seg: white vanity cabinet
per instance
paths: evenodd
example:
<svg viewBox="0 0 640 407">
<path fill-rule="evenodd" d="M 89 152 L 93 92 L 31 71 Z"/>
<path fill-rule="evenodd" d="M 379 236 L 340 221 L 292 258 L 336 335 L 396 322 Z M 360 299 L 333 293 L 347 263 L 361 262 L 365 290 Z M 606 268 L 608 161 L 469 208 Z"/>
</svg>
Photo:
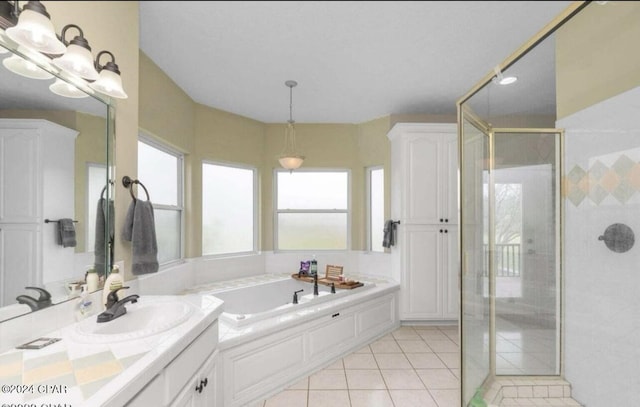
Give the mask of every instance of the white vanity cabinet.
<svg viewBox="0 0 640 407">
<path fill-rule="evenodd" d="M 218 378 L 217 369 L 218 353 L 216 349 L 218 342 L 218 321 L 208 327 L 190 344 L 178 355 L 131 400 L 125 405 L 130 407 L 167 406 L 187 406 L 192 407 L 201 406 L 214 407 L 218 405 Z"/>
<path fill-rule="evenodd" d="M 42 286 L 44 281 L 56 280 L 46 274 L 55 270 L 57 278 L 73 263 L 74 248 L 62 248 L 57 242 L 55 223 L 45 224 L 45 219 L 73 218 L 75 214 L 74 207 L 75 140 L 78 132 L 46 120 L 36 119 L 0 119 L 0 195 L 0 281 L 12 281 L 5 276 L 20 276 L 18 280 L 2 285 L 0 292 L 0 306 L 15 303 L 16 296 L 22 294 L 34 295 L 24 290 L 25 286 Z"/>
<path fill-rule="evenodd" d="M 396 246 L 391 249 L 393 276 L 401 283 L 400 304 L 400 319 L 404 321 L 457 320 L 459 312 L 458 262 L 458 149 L 456 124 L 426 123 L 397 123 L 388 134 L 391 144 L 392 161 L 391 166 L 391 215 L 393 220 L 399 221 Z"/>
</svg>

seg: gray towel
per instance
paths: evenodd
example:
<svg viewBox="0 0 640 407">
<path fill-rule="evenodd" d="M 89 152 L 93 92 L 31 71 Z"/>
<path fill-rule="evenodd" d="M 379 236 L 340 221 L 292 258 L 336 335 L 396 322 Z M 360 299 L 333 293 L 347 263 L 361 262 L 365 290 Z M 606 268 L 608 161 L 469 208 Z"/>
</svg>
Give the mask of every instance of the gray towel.
<svg viewBox="0 0 640 407">
<path fill-rule="evenodd" d="M 121 237 L 125 241 L 130 241 L 132 244 L 132 273 L 136 275 L 152 273 L 158 271 L 159 265 L 157 257 L 158 251 L 153 207 L 151 202 L 134 199 L 130 205 L 126 215 Z"/>
<path fill-rule="evenodd" d="M 74 223 L 72 219 L 68 218 L 58 219 L 58 229 L 59 243 L 64 247 L 75 247 L 77 242 L 76 241 L 76 235 Z"/>
<path fill-rule="evenodd" d="M 107 266 L 107 255 L 106 251 L 108 247 L 109 253 L 109 264 L 113 265 L 113 254 L 114 232 L 115 228 L 114 223 L 115 212 L 114 201 L 110 199 L 108 202 L 108 210 L 109 216 L 107 228 L 107 200 L 104 198 L 99 198 L 96 214 L 95 241 L 94 251 L 95 257 L 95 270 L 101 275 L 107 275 L 105 273 Z M 105 241 L 109 243 L 107 247 Z"/>
<path fill-rule="evenodd" d="M 396 239 L 395 235 L 396 229 L 396 223 L 391 220 L 386 220 L 384 228 L 384 233 L 382 246 L 386 248 L 390 248 L 391 246 L 395 245 Z"/>
</svg>

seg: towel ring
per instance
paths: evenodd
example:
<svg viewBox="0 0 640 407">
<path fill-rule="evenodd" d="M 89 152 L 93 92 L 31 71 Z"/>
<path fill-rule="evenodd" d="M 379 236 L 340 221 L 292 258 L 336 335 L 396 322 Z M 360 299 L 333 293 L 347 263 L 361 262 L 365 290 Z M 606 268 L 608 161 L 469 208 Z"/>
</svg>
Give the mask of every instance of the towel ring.
<svg viewBox="0 0 640 407">
<path fill-rule="evenodd" d="M 124 186 L 124 187 L 129 189 L 131 197 L 132 197 L 135 201 L 136 197 L 133 192 L 132 186 L 133 184 L 137 184 L 141 186 L 144 190 L 146 194 L 147 198 L 147 201 L 149 201 L 150 197 L 148 192 L 145 186 L 138 180 L 132 180 L 129 176 L 125 176 L 122 178 L 122 182 Z"/>
<path fill-rule="evenodd" d="M 113 185 L 114 183 L 114 181 L 110 180 L 108 182 L 103 188 L 101 192 L 100 197 L 102 199 L 104 198 L 104 194 L 107 189 L 108 185 Z"/>
</svg>

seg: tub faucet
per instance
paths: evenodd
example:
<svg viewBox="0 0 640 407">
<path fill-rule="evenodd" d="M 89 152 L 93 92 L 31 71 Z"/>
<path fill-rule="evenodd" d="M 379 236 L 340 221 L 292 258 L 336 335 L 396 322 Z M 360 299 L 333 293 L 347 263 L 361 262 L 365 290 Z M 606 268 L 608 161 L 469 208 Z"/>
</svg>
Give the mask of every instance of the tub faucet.
<svg viewBox="0 0 640 407">
<path fill-rule="evenodd" d="M 318 276 L 317 271 L 314 275 L 314 291 L 313 295 L 316 296 L 320 295 L 319 294 L 318 289 Z"/>
<path fill-rule="evenodd" d="M 109 294 L 107 298 L 106 310 L 102 313 L 98 315 L 97 320 L 98 323 L 107 322 L 111 321 L 125 314 L 126 312 L 125 304 L 129 302 L 136 303 L 139 297 L 140 296 L 136 294 L 130 295 L 119 301 L 117 294 L 118 290 L 122 289 L 126 289 L 130 287 L 119 287 L 119 288 L 112 290 Z"/>
<path fill-rule="evenodd" d="M 27 295 L 20 295 L 15 298 L 20 304 L 24 304 L 29 306 L 33 312 L 47 307 L 52 304 L 51 300 L 51 296 L 49 292 L 42 288 L 36 287 L 25 287 L 26 289 L 30 289 L 38 291 L 39 295 L 38 300 L 32 297 Z"/>
<path fill-rule="evenodd" d="M 298 294 L 299 292 L 303 292 L 304 291 L 302 288 L 301 290 L 295 291 L 293 297 L 293 304 L 298 304 Z"/>
</svg>

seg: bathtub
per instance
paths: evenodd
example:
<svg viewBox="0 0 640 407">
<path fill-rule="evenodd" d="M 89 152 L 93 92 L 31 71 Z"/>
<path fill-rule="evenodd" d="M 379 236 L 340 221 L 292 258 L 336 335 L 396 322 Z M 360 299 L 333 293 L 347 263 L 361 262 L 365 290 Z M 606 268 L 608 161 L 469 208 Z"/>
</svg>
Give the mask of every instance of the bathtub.
<svg viewBox="0 0 640 407">
<path fill-rule="evenodd" d="M 330 287 L 322 284 L 318 285 L 318 295 L 313 295 L 313 284 L 289 278 L 271 281 L 249 286 L 221 290 L 210 292 L 210 294 L 224 301 L 224 311 L 218 319 L 234 328 L 242 327 L 263 320 L 290 313 L 305 312 L 309 307 L 314 306 L 368 290 L 375 287 L 375 283 L 367 282 L 363 286 L 352 289 L 342 289 L 336 288 L 336 293 L 331 293 Z M 298 304 L 293 304 L 293 293 L 302 290 L 298 295 Z"/>
<path fill-rule="evenodd" d="M 365 285 L 352 289 L 337 289 L 335 294 L 330 293 L 330 287 L 319 285 L 319 296 L 313 296 L 313 284 L 292 279 L 290 274 L 265 275 L 208 286 L 193 287 L 202 294 L 211 295 L 224 301 L 223 312 L 219 317 L 218 365 L 221 389 L 220 404 L 226 407 L 243 407 L 258 402 L 296 383 L 306 376 L 314 373 L 370 342 L 396 329 L 400 324 L 397 305 L 400 286 L 395 281 L 367 276 L 354 276 Z M 303 289 L 298 304 L 292 304 L 293 292 Z"/>
</svg>

